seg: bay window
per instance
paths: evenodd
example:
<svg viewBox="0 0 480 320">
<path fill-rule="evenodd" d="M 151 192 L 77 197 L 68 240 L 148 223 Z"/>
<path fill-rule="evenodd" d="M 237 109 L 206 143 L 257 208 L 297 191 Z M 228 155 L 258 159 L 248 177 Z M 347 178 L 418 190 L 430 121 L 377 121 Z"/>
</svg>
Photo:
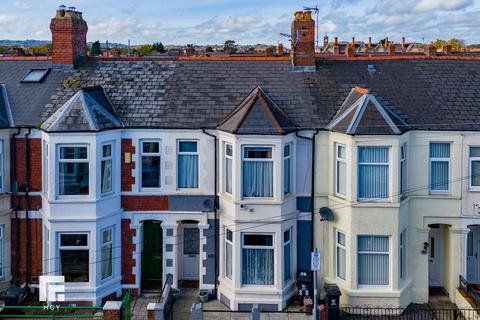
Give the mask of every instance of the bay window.
<svg viewBox="0 0 480 320">
<path fill-rule="evenodd" d="M 226 144 L 225 147 L 225 192 L 231 194 L 232 194 L 232 179 L 233 159 L 233 154 L 232 145 L 230 144 Z"/>
<path fill-rule="evenodd" d="M 289 194 L 291 191 L 291 145 L 287 143 L 284 147 L 283 164 L 284 187 L 283 192 L 284 190 L 284 194 Z"/>
<path fill-rule="evenodd" d="M 389 147 L 358 147 L 358 199 L 383 199 L 389 197 Z"/>
<path fill-rule="evenodd" d="M 225 276 L 230 279 L 232 279 L 232 273 L 233 253 L 233 234 L 231 230 L 226 229 L 225 238 Z"/>
<path fill-rule="evenodd" d="M 101 255 L 101 279 L 105 279 L 112 276 L 113 266 L 113 228 L 110 227 L 102 231 Z"/>
<path fill-rule="evenodd" d="M 291 229 L 287 229 L 289 230 L 284 231 L 283 245 L 284 251 L 284 281 L 290 280 L 291 278 L 291 247 L 292 249 L 291 240 Z"/>
<path fill-rule="evenodd" d="M 65 277 L 65 282 L 89 282 L 89 247 L 88 234 L 84 233 L 72 234 L 68 233 L 60 234 L 59 240 L 60 242 L 59 248 L 60 264 L 61 275 Z"/>
<path fill-rule="evenodd" d="M 273 197 L 273 156 L 272 147 L 244 147 L 243 149 L 242 170 L 243 168 L 242 175 L 243 197 Z"/>
<path fill-rule="evenodd" d="M 178 144 L 177 180 L 178 188 L 198 188 L 198 145 L 197 141 L 179 141 Z"/>
<path fill-rule="evenodd" d="M 159 141 L 141 141 L 141 174 L 142 180 L 141 184 L 142 188 L 160 188 L 161 184 L 161 150 Z"/>
<path fill-rule="evenodd" d="M 269 234 L 242 234 L 242 285 L 274 285 L 274 258 L 273 235 Z"/>
<path fill-rule="evenodd" d="M 430 192 L 435 193 L 444 193 L 449 191 L 450 150 L 450 143 L 440 143 L 434 142 L 430 144 L 429 152 L 430 160 L 430 179 L 429 184 L 430 188 Z"/>
<path fill-rule="evenodd" d="M 357 252 L 358 252 L 357 260 L 358 272 L 357 277 L 358 285 L 377 286 L 385 286 L 389 284 L 389 237 L 385 236 L 378 236 L 362 235 L 364 236 L 358 236 Z"/>
<path fill-rule="evenodd" d="M 59 146 L 59 153 L 58 165 L 59 171 L 59 195 L 89 195 L 89 167 L 88 150 L 87 146 Z"/>
<path fill-rule="evenodd" d="M 335 249 L 336 255 L 336 276 L 340 278 L 345 280 L 346 278 L 346 238 L 345 234 L 337 230 L 336 233 L 336 251 Z"/>
<path fill-rule="evenodd" d="M 469 153 L 470 159 L 470 187 L 473 189 L 480 189 L 480 147 L 470 147 Z"/>
<path fill-rule="evenodd" d="M 111 144 L 102 145 L 101 171 L 101 193 L 107 193 L 113 191 L 112 184 L 113 164 L 112 149 L 113 145 Z"/>
<path fill-rule="evenodd" d="M 335 169 L 336 179 L 336 193 L 340 195 L 345 196 L 346 194 L 346 147 L 343 145 L 337 144 L 336 147 L 336 165 Z"/>
</svg>

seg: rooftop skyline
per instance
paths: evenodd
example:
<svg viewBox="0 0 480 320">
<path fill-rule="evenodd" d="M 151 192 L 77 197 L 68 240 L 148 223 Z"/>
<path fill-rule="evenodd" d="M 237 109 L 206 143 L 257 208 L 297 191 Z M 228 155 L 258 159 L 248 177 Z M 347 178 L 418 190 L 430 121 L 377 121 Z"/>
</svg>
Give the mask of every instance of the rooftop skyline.
<svg viewBox="0 0 480 320">
<path fill-rule="evenodd" d="M 343 40 L 349 40 L 353 37 L 360 41 L 365 41 L 371 35 L 375 41 L 386 37 L 397 42 L 404 35 L 407 41 L 429 42 L 438 38 L 445 39 L 454 37 L 466 40 L 467 44 L 480 43 L 480 35 L 476 31 L 479 26 L 480 4 L 478 0 L 407 0 L 403 1 L 385 0 L 327 0 L 323 1 L 259 0 L 179 0 L 170 2 L 149 0 L 139 0 L 134 4 L 126 0 L 73 0 L 62 3 L 51 0 L 38 1 L 30 0 L 9 1 L 0 1 L 0 39 L 12 39 L 16 40 L 33 39 L 50 40 L 49 23 L 59 5 L 74 6 L 84 13 L 84 17 L 89 26 L 88 41 L 98 40 L 125 43 L 130 40 L 133 45 L 161 41 L 165 44 L 221 44 L 226 40 L 234 40 L 239 44 L 274 44 L 281 42 L 288 45 L 288 40 L 278 33 L 290 33 L 290 24 L 293 18 L 293 13 L 305 6 L 320 6 L 319 29 L 320 36 L 326 33 L 332 37 L 337 36 Z"/>
</svg>

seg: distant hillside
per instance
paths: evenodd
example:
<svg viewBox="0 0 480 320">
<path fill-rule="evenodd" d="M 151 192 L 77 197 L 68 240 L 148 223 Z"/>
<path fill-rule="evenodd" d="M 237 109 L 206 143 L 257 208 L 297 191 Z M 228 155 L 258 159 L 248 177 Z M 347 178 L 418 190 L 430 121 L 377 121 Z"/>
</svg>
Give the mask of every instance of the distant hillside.
<svg viewBox="0 0 480 320">
<path fill-rule="evenodd" d="M 40 46 L 51 43 L 51 41 L 47 40 L 35 40 L 31 39 L 23 40 L 15 40 L 3 39 L 5 40 L 0 40 L 0 46 L 11 47 L 18 47 L 29 48 L 33 47 Z M 111 48 L 117 47 L 118 48 L 125 48 L 128 46 L 127 45 L 119 43 L 110 43 L 110 41 L 108 45 L 110 49 Z M 106 47 L 106 43 L 101 43 L 101 45 L 102 49 Z M 87 43 L 90 47 L 91 43 L 91 42 Z"/>
</svg>

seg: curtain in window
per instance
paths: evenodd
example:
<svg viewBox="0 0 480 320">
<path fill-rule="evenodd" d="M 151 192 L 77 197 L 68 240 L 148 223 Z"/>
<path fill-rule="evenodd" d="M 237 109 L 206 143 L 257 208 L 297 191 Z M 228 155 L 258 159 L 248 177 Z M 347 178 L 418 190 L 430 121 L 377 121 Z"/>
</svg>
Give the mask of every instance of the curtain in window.
<svg viewBox="0 0 480 320">
<path fill-rule="evenodd" d="M 474 186 L 480 186 L 480 161 L 472 161 L 471 166 L 471 185 Z"/>
<path fill-rule="evenodd" d="M 225 167 L 225 190 L 226 192 L 231 194 L 232 192 L 232 159 L 228 158 L 226 158 L 225 165 L 226 169 Z"/>
<path fill-rule="evenodd" d="M 430 157 L 433 158 L 449 158 L 450 156 L 450 144 L 448 143 L 431 143 L 430 146 Z"/>
<path fill-rule="evenodd" d="M 346 254 L 345 249 L 341 248 L 342 247 L 337 247 L 337 276 L 343 279 L 347 278 L 346 277 Z"/>
<path fill-rule="evenodd" d="M 389 252 L 388 237 L 380 236 L 358 236 L 358 285 L 388 285 L 389 281 L 389 257 L 388 250 Z"/>
<path fill-rule="evenodd" d="M 232 279 L 232 244 L 226 242 L 226 248 L 225 259 L 226 263 L 225 268 L 226 269 L 225 272 L 227 278 Z"/>
<path fill-rule="evenodd" d="M 103 160 L 101 164 L 101 169 L 102 173 L 101 178 L 102 179 L 101 184 L 101 192 L 103 193 L 112 191 L 112 160 Z"/>
<path fill-rule="evenodd" d="M 242 284 L 265 285 L 272 285 L 274 282 L 274 270 L 273 249 L 243 249 L 242 254 Z"/>
<path fill-rule="evenodd" d="M 112 245 L 110 242 L 109 244 L 103 245 L 101 251 L 101 258 L 102 260 L 101 265 L 101 269 L 102 279 L 104 279 L 112 275 Z"/>
<path fill-rule="evenodd" d="M 284 194 L 288 194 L 290 193 L 291 183 L 291 162 L 290 158 L 286 158 L 285 160 L 284 158 Z"/>
<path fill-rule="evenodd" d="M 291 277 L 291 243 L 288 243 L 284 245 L 284 280 L 289 280 Z"/>
<path fill-rule="evenodd" d="M 198 188 L 198 155 L 178 155 L 178 188 Z"/>
<path fill-rule="evenodd" d="M 430 181 L 431 187 L 430 185 L 431 190 L 448 190 L 449 170 L 449 163 L 445 161 L 432 161 L 431 164 L 431 183 Z"/>
<path fill-rule="evenodd" d="M 366 199 L 384 198 L 388 197 L 389 172 L 388 167 L 388 148 L 384 147 L 359 147 L 359 168 L 358 191 L 358 197 Z"/>
<path fill-rule="evenodd" d="M 249 161 L 243 161 L 243 196 L 248 197 L 273 197 L 273 163 L 268 161 L 263 162 Z"/>
</svg>

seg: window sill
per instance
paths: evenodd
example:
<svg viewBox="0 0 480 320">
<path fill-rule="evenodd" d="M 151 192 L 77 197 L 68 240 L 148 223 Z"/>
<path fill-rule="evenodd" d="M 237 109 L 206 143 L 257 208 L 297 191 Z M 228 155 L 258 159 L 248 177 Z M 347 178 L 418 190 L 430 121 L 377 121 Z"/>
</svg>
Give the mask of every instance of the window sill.
<svg viewBox="0 0 480 320">
<path fill-rule="evenodd" d="M 471 192 L 480 192 L 480 187 L 478 187 L 474 186 L 476 187 L 469 187 L 468 191 Z"/>
</svg>

